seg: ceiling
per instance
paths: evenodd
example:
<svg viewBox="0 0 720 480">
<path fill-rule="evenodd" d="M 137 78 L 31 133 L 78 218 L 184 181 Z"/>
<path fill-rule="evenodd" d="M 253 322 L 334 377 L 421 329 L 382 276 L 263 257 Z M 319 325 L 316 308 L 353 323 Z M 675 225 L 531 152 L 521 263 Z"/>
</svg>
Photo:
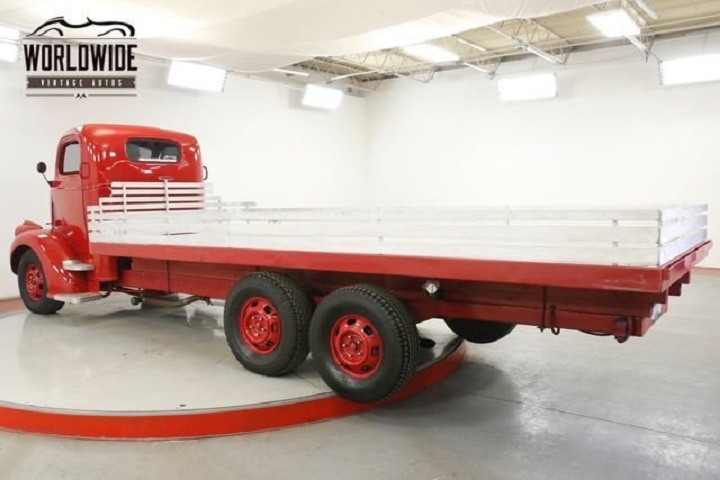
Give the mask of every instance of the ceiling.
<svg viewBox="0 0 720 480">
<path fill-rule="evenodd" d="M 380 81 L 400 76 L 423 82 L 431 81 L 437 71 L 461 68 L 473 68 L 492 76 L 501 63 L 530 57 L 539 56 L 551 63 L 563 64 L 573 52 L 633 43 L 641 54 L 651 55 L 655 40 L 716 30 L 720 31 L 720 0 L 683 1 L 671 0 L 622 0 L 596 3 L 568 11 L 541 17 L 505 20 L 435 39 L 429 43 L 453 52 L 461 57 L 461 61 L 442 64 L 431 64 L 409 56 L 398 48 L 381 50 L 359 55 L 319 57 L 296 65 L 303 70 L 322 72 L 328 81 L 336 78 L 358 88 L 375 89 Z M 621 8 L 628 11 L 641 27 L 641 35 L 631 38 L 607 38 L 585 18 L 593 12 Z"/>
<path fill-rule="evenodd" d="M 608 2 L 593 0 L 367 0 L 363 2 L 344 0 L 162 0 L 151 2 L 140 0 L 115 0 L 111 3 L 92 0 L 0 0 L 0 24 L 30 32 L 49 18 L 61 16 L 73 23 L 80 23 L 87 17 L 97 20 L 124 20 L 136 26 L 140 53 L 146 57 L 190 60 L 285 83 L 331 83 L 362 91 L 375 89 L 383 80 L 404 77 L 423 82 L 431 81 L 436 71 L 459 68 L 474 68 L 492 75 L 501 63 L 531 56 L 538 56 L 554 63 L 563 63 L 571 53 L 581 50 L 631 42 L 644 54 L 651 52 L 653 41 L 660 38 L 720 28 L 720 0 L 615 0 Z M 586 16 L 601 9 L 626 9 L 642 27 L 642 35 L 628 39 L 607 39 L 587 21 Z M 432 64 L 404 53 L 400 47 L 418 43 L 431 43 L 457 54 L 461 61 Z M 301 72 L 303 76 L 275 72 L 277 68 Z"/>
</svg>

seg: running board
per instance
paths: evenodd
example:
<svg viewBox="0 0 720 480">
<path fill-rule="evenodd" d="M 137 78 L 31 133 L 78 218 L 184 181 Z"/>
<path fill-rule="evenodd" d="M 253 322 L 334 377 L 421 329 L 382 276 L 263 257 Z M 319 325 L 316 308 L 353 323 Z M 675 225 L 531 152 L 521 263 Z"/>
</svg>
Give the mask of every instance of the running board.
<svg viewBox="0 0 720 480">
<path fill-rule="evenodd" d="M 83 292 L 81 293 L 65 293 L 57 294 L 53 295 L 53 299 L 57 301 L 61 301 L 70 304 L 79 304 L 101 299 L 106 297 L 98 292 Z"/>
<path fill-rule="evenodd" d="M 62 263 L 64 270 L 69 271 L 90 271 L 94 270 L 94 266 L 91 264 L 84 263 L 78 260 L 64 260 Z"/>
</svg>

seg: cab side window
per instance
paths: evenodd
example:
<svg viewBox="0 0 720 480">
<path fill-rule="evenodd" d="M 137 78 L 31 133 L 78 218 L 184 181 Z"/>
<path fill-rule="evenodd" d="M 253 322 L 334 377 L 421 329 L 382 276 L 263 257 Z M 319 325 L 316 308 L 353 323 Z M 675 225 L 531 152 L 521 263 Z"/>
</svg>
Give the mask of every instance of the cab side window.
<svg viewBox="0 0 720 480">
<path fill-rule="evenodd" d="M 70 143 L 65 145 L 63 152 L 62 163 L 60 172 L 64 175 L 79 173 L 80 165 L 80 147 L 78 143 Z"/>
</svg>

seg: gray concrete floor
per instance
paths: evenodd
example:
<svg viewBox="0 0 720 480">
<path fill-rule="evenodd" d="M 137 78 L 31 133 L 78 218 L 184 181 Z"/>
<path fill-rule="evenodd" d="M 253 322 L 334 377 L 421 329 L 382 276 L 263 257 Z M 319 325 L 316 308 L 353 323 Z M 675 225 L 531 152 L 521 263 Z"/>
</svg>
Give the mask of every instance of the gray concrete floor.
<svg viewBox="0 0 720 480">
<path fill-rule="evenodd" d="M 622 346 L 611 340 L 565 331 L 558 338 L 525 326 L 492 346 L 470 346 L 468 359 L 453 377 L 405 402 L 357 416 L 286 430 L 241 436 L 178 442 L 107 442 L 83 441 L 0 432 L 0 479 L 191 479 L 195 478 L 380 479 L 720 479 L 720 303 L 720 277 L 696 276 L 681 298 L 673 298 L 669 311 L 643 340 L 634 338 Z"/>
</svg>

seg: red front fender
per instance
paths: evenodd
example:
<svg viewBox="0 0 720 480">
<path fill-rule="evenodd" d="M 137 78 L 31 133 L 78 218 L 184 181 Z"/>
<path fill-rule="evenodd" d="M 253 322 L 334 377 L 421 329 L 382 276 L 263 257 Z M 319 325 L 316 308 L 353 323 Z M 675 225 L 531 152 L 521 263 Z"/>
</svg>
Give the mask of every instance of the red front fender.
<svg viewBox="0 0 720 480">
<path fill-rule="evenodd" d="M 49 296 L 60 293 L 76 293 L 88 291 L 87 281 L 83 273 L 67 271 L 62 268 L 64 260 L 78 259 L 78 256 L 69 243 L 62 235 L 57 235 L 50 231 L 36 228 L 30 228 L 23 231 L 17 235 L 11 246 L 10 262 L 12 271 L 17 274 L 20 259 L 25 252 L 30 249 L 34 251 L 42 265 Z"/>
</svg>

